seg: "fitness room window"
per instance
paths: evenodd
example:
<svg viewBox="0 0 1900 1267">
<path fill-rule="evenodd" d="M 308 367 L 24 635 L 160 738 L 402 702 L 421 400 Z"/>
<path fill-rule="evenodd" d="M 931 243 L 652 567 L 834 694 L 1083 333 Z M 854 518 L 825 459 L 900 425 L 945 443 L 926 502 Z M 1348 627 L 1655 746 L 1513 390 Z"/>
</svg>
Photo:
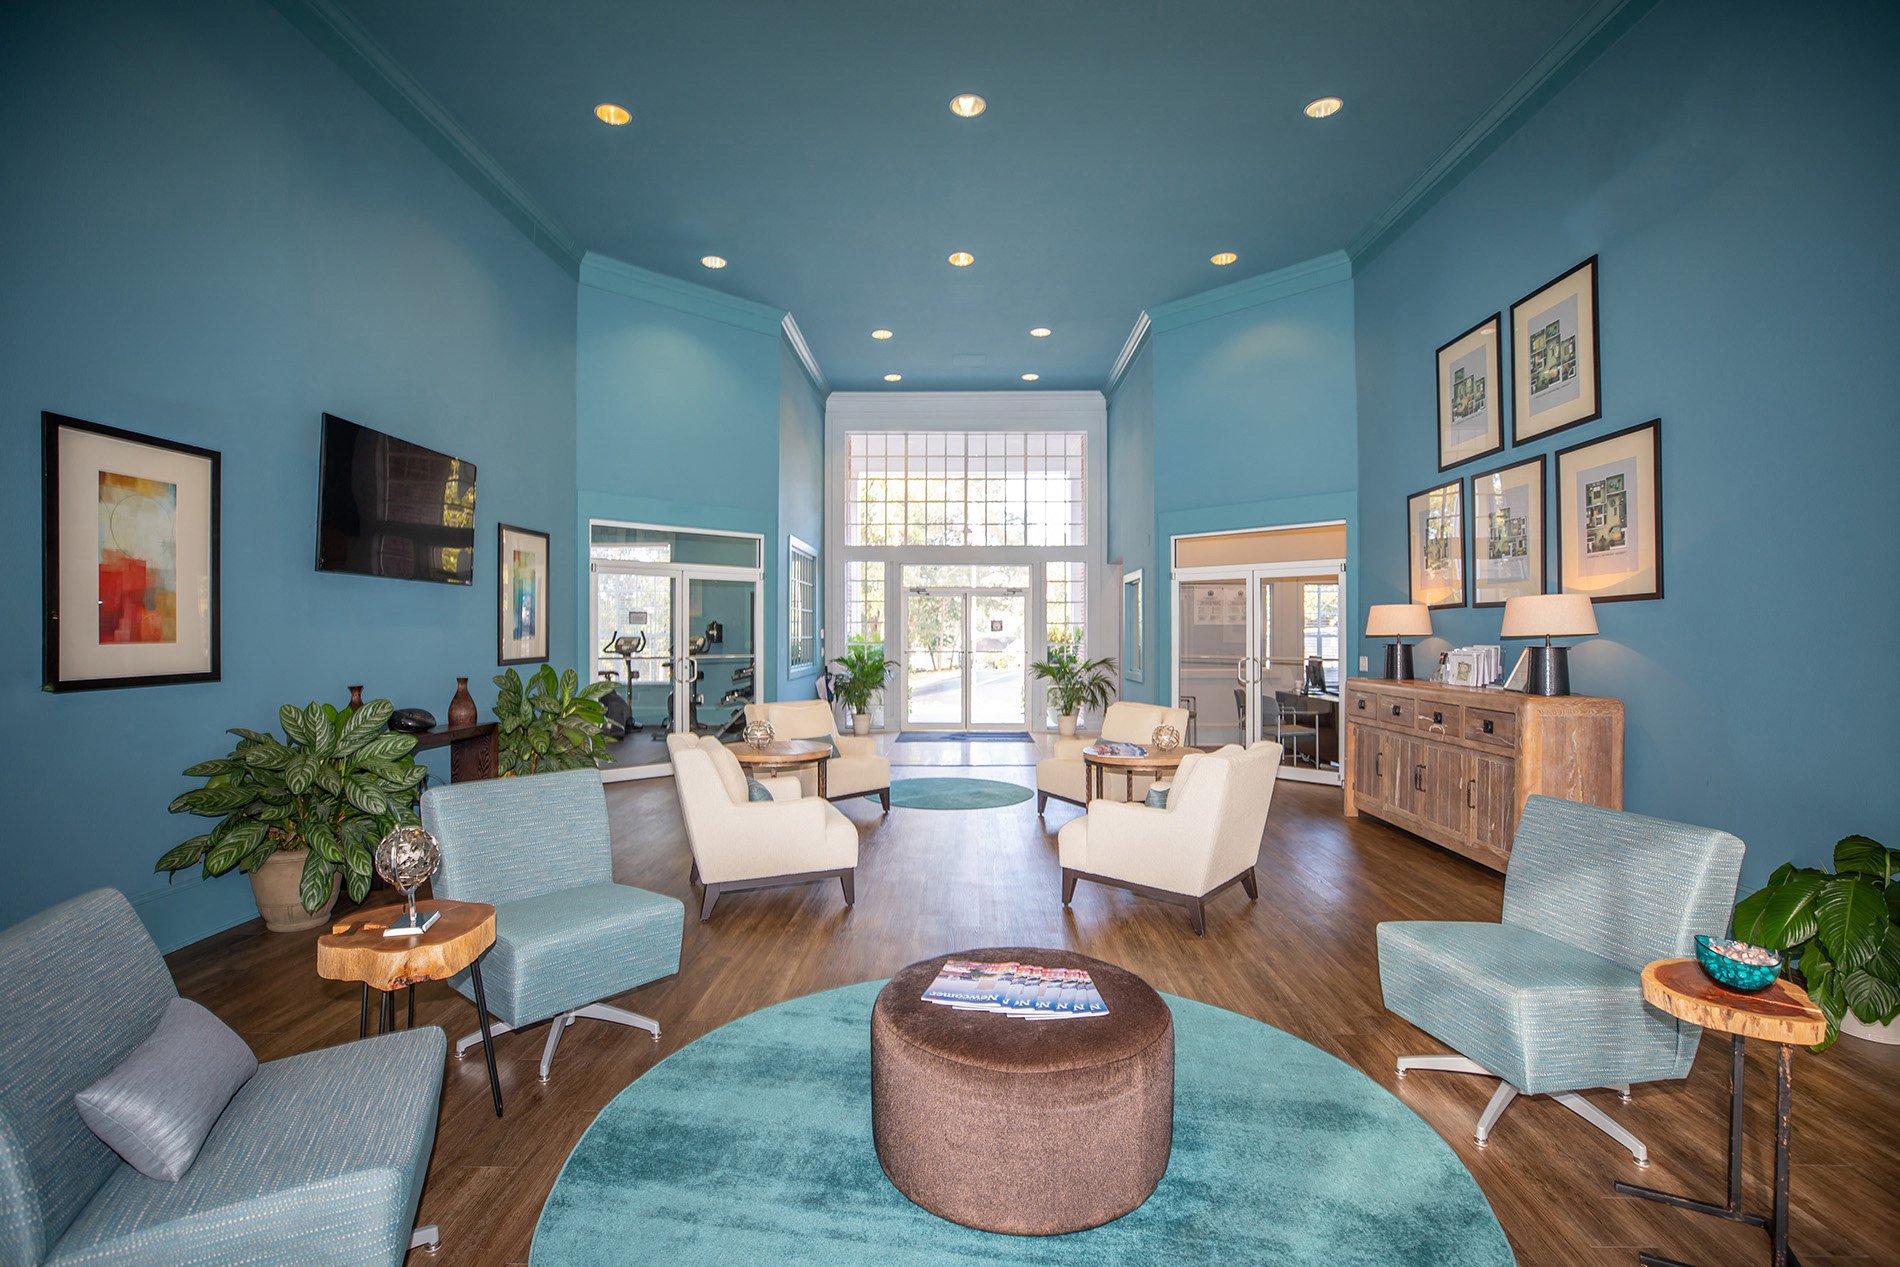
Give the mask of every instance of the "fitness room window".
<svg viewBox="0 0 1900 1267">
<path fill-rule="evenodd" d="M 796 537 L 790 537 L 789 542 L 788 591 L 789 604 L 788 623 L 788 649 L 789 671 L 793 674 L 815 670 L 817 646 L 817 554 L 811 547 Z"/>
</svg>

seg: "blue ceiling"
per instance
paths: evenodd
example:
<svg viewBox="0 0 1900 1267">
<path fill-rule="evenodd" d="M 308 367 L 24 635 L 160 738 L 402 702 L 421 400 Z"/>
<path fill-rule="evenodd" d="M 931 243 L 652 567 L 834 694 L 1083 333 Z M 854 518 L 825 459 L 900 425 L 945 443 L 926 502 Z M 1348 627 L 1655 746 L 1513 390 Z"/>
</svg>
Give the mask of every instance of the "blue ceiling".
<svg viewBox="0 0 1900 1267">
<path fill-rule="evenodd" d="M 582 248 L 791 311 L 834 389 L 1022 389 L 1021 373 L 1039 373 L 1039 388 L 1099 388 L 1142 309 L 1343 248 L 1427 169 L 1591 7 L 1588 0 L 1308 0 L 1300 4 L 1197 0 L 942 0 L 934 5 L 865 0 L 696 0 L 685 3 L 340 0 L 340 5 Z M 974 121 L 952 116 L 947 101 L 963 90 L 984 94 L 990 109 Z M 1329 93 L 1347 102 L 1333 119 L 1309 121 L 1301 106 Z M 610 129 L 591 114 L 602 100 L 628 106 L 633 123 Z M 708 252 L 731 260 L 719 273 L 697 265 Z M 955 270 L 945 257 L 968 249 L 976 265 Z M 1241 256 L 1227 269 L 1207 262 L 1222 249 Z"/>
</svg>

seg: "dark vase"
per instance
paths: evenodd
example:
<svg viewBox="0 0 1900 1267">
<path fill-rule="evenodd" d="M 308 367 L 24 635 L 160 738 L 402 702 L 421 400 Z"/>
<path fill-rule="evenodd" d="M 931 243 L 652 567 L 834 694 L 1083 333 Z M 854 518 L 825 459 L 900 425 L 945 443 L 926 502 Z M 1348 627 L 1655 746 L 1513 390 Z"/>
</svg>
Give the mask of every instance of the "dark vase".
<svg viewBox="0 0 1900 1267">
<path fill-rule="evenodd" d="M 478 716 L 477 705 L 468 690 L 468 678 L 458 676 L 456 692 L 450 703 L 447 714 L 449 725 L 453 727 L 469 726 L 476 723 Z"/>
<path fill-rule="evenodd" d="M 364 685 L 350 685 L 348 688 L 350 696 L 348 706 L 349 711 L 354 712 L 363 706 L 362 693 Z"/>
</svg>

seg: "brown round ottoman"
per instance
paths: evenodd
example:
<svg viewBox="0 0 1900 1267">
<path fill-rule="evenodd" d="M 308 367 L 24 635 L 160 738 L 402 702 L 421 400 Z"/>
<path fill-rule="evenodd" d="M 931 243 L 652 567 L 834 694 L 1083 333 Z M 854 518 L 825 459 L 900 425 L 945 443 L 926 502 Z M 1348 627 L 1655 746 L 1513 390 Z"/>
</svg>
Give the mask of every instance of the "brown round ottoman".
<svg viewBox="0 0 1900 1267">
<path fill-rule="evenodd" d="M 1094 1227 L 1134 1210 L 1151 1194 L 1166 1168 L 1171 1148 L 1174 1048 L 1171 1012 L 1156 992 L 1131 972 L 1082 955 L 1050 949 L 990 947 L 916 962 L 893 977 L 875 1000 L 871 1030 L 873 1132 L 880 1163 L 893 1184 L 916 1204 L 950 1221 L 988 1231 L 1027 1235 L 1064 1233 Z M 949 958 L 1087 969 L 1109 1009 L 1107 1016 L 1043 1021 L 948 1008 L 920 998 Z"/>
</svg>

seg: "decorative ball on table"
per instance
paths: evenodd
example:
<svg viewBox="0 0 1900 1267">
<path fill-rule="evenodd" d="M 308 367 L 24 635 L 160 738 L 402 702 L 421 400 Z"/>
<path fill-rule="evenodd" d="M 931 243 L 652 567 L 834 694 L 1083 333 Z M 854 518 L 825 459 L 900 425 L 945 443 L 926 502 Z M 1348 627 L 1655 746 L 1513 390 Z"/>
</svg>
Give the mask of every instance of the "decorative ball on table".
<svg viewBox="0 0 1900 1267">
<path fill-rule="evenodd" d="M 1764 989 L 1776 979 L 1783 962 L 1781 955 L 1774 951 L 1742 942 L 1710 938 L 1700 933 L 1695 939 L 1697 958 L 1704 971 L 1720 985 L 1743 992 L 1754 992 Z"/>
<path fill-rule="evenodd" d="M 1163 724 L 1156 727 L 1151 737 L 1154 748 L 1161 752 L 1169 752 L 1179 747 L 1182 741 L 1180 731 L 1174 725 Z"/>
<path fill-rule="evenodd" d="M 770 722 L 765 720 L 755 720 L 746 724 L 743 731 L 743 740 L 756 749 L 763 750 L 774 741 L 775 731 Z"/>
<path fill-rule="evenodd" d="M 442 859 L 439 844 L 433 835 L 419 825 L 398 826 L 382 839 L 375 850 L 374 861 L 377 873 L 404 893 L 406 910 L 404 920 L 384 930 L 384 936 L 416 935 L 424 932 L 440 915 L 432 910 L 426 917 L 418 918 L 415 894 L 418 887 L 429 879 L 439 867 Z"/>
</svg>

